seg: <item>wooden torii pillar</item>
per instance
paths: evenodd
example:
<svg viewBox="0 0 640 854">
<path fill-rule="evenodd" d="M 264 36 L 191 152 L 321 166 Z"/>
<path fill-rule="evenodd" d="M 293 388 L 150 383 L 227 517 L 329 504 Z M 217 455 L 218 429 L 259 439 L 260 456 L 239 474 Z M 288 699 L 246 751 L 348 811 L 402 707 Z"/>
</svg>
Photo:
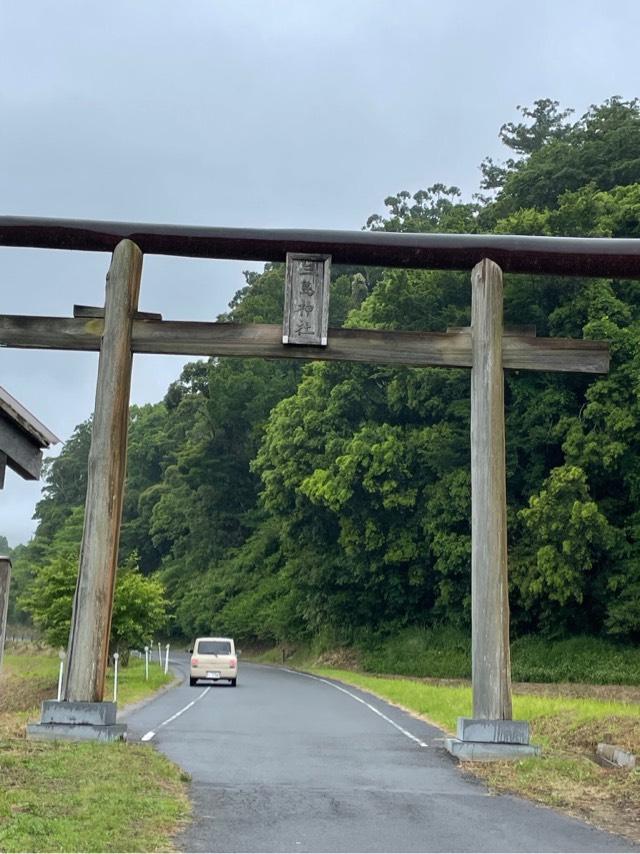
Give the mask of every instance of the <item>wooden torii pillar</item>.
<svg viewBox="0 0 640 854">
<path fill-rule="evenodd" d="M 116 702 L 103 702 L 116 574 L 126 468 L 128 421 L 132 363 L 131 328 L 137 308 L 142 268 L 142 253 L 133 241 L 123 240 L 115 248 L 106 280 L 106 292 L 89 460 L 84 524 L 76 589 L 74 597 L 62 702 L 48 701 L 43 702 L 41 723 L 27 726 L 28 736 L 33 739 L 68 738 L 74 739 L 119 740 L 126 737 L 126 725 L 116 723 Z"/>
<path fill-rule="evenodd" d="M 472 675 L 473 717 L 458 719 L 457 739 L 447 738 L 444 744 L 451 753 L 461 759 L 479 760 L 509 758 L 538 753 L 539 749 L 530 745 L 528 722 L 512 722 L 511 669 L 510 664 L 506 476 L 503 350 L 503 280 L 501 268 L 489 259 L 485 259 L 472 270 L 472 301 L 471 324 L 472 351 L 471 391 L 472 609 Z"/>
<path fill-rule="evenodd" d="M 107 277 L 103 332 L 99 361 L 91 444 L 89 456 L 84 525 L 77 584 L 74 600 L 63 694 L 65 702 L 102 702 L 107 664 L 126 470 L 128 418 L 132 365 L 131 333 L 133 318 L 137 310 L 142 269 L 142 252 L 132 241 L 123 240 L 115 248 Z"/>
<path fill-rule="evenodd" d="M 502 354 L 503 326 L 503 284 L 501 268 L 486 258 L 472 271 L 472 313 L 471 330 L 473 350 L 473 364 L 471 372 L 471 484 L 472 508 L 472 624 L 473 717 L 481 719 L 509 720 L 512 714 L 509 638 L 509 610 L 507 564 L 507 549 L 504 378 Z"/>
</svg>

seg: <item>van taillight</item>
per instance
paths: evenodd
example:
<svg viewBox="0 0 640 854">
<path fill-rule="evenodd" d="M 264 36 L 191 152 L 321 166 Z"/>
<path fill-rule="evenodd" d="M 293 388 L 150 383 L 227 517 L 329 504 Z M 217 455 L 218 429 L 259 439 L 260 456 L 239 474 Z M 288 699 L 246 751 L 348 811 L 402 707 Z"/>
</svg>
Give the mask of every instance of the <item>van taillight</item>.
<svg viewBox="0 0 640 854">
<path fill-rule="evenodd" d="M 237 660 L 233 658 L 229 660 L 229 663 L 230 667 L 235 668 L 237 664 Z"/>
<path fill-rule="evenodd" d="M 198 665 L 199 662 L 197 658 L 193 657 L 192 657 L 191 661 L 191 665 L 195 666 L 199 666 Z"/>
</svg>

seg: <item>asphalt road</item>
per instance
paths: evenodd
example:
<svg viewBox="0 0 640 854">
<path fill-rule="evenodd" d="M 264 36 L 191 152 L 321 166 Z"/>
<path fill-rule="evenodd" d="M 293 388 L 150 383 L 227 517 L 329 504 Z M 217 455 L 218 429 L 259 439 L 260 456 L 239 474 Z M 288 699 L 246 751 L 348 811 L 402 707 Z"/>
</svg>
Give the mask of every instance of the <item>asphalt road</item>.
<svg viewBox="0 0 640 854">
<path fill-rule="evenodd" d="M 512 796 L 491 796 L 483 785 L 466 775 L 441 747 L 442 732 L 362 691 L 283 669 L 241 663 L 237 688 L 202 684 L 193 688 L 183 683 L 127 717 L 130 741 L 145 738 L 192 775 L 191 793 L 195 819 L 176 841 L 183 850 L 193 852 L 468 852 L 587 852 L 640 851 L 626 841 Z M 187 658 L 176 663 L 184 674 Z"/>
</svg>

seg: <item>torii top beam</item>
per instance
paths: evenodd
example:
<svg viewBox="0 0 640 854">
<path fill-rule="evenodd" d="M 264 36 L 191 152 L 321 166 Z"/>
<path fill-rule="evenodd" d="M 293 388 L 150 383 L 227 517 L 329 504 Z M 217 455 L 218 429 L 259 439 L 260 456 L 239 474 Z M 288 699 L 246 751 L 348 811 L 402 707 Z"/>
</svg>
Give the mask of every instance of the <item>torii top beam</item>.
<svg viewBox="0 0 640 854">
<path fill-rule="evenodd" d="M 485 257 L 491 258 L 504 272 L 614 278 L 640 278 L 640 239 L 549 237 L 481 234 L 477 235 L 286 229 L 227 228 L 44 218 L 0 216 L 0 246 L 112 252 L 121 239 L 127 238 L 136 243 L 144 253 L 240 260 L 284 262 L 287 252 L 332 254 L 333 264 L 356 264 L 391 267 L 470 270 Z"/>
</svg>

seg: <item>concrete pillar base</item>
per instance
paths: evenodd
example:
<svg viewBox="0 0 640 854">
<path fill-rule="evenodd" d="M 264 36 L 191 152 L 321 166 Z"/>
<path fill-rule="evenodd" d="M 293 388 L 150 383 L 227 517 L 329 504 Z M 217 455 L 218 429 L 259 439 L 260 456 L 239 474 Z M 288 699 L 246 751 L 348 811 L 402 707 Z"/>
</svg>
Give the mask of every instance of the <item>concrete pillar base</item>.
<svg viewBox="0 0 640 854">
<path fill-rule="evenodd" d="M 126 740 L 127 730 L 126 724 L 116 724 L 116 703 L 108 702 L 103 703 L 56 701 L 43 701 L 41 723 L 27 725 L 27 738 L 31 740 L 113 741 Z"/>
<path fill-rule="evenodd" d="M 457 738 L 446 738 L 444 743 L 446 750 L 461 761 L 494 761 L 518 759 L 541 754 L 541 747 L 529 744 L 529 726 L 527 721 L 470 719 L 466 718 L 458 718 L 457 729 Z"/>
<path fill-rule="evenodd" d="M 463 741 L 456 738 L 445 738 L 444 745 L 446 750 L 461 761 L 490 761 L 515 760 L 533 756 L 541 755 L 541 747 L 534 745 L 528 745 L 499 743 Z"/>
</svg>

